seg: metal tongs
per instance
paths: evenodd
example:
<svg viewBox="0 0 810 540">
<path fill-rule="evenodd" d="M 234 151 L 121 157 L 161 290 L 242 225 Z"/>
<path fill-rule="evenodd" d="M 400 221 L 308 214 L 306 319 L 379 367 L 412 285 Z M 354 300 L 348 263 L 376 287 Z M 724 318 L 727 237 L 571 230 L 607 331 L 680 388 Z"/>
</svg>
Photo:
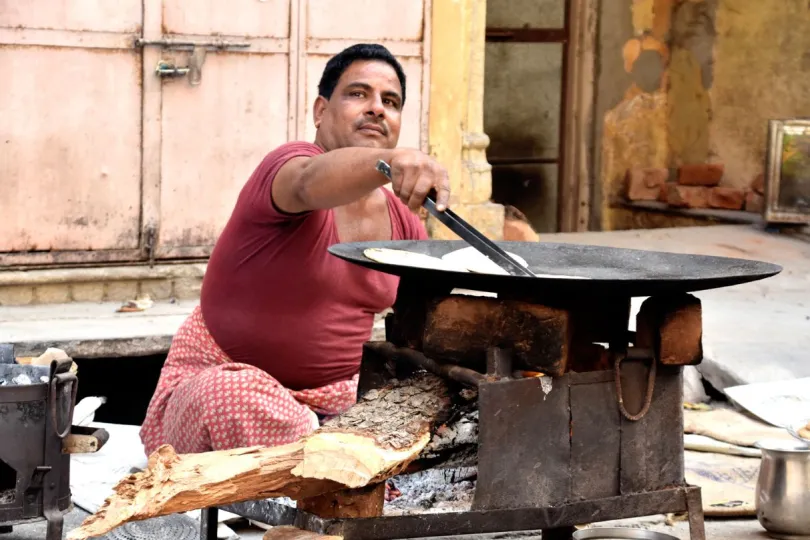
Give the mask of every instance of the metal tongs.
<svg viewBox="0 0 810 540">
<path fill-rule="evenodd" d="M 440 221 L 475 249 L 506 271 L 509 275 L 535 277 L 532 272 L 517 262 L 496 244 L 448 208 L 441 212 L 436 208 L 435 197 L 435 190 L 432 190 L 425 199 L 423 205 L 431 215 Z M 380 159 L 375 168 L 390 180 L 392 178 L 390 165 Z"/>
</svg>

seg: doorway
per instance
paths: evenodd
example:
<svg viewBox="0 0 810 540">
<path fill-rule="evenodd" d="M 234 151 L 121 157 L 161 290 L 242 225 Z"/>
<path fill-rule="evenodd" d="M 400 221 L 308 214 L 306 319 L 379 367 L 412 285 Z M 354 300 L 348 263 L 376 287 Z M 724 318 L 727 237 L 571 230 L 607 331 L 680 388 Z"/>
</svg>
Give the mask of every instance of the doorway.
<svg viewBox="0 0 810 540">
<path fill-rule="evenodd" d="M 492 198 L 494 202 L 515 207 L 525 215 L 534 229 L 541 234 L 561 231 L 561 180 L 564 169 L 564 144 L 566 113 L 566 100 L 570 7 L 568 0 L 487 0 L 487 13 L 484 102 L 484 130 L 491 138 L 486 157 L 492 166 Z"/>
</svg>

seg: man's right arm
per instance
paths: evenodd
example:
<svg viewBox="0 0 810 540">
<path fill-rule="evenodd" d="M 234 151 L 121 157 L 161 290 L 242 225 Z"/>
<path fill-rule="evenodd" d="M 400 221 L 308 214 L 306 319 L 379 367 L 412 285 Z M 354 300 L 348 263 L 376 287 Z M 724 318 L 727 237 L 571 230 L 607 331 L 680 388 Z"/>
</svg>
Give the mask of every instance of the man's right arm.
<svg viewBox="0 0 810 540">
<path fill-rule="evenodd" d="M 332 208 L 356 201 L 374 190 L 388 183 L 388 179 L 374 168 L 378 160 L 385 160 L 391 167 L 393 192 L 413 211 L 417 211 L 432 188 L 437 191 L 437 208 L 444 209 L 448 203 L 449 193 L 449 182 L 446 170 L 434 160 L 420 151 L 408 149 L 382 149 L 358 147 L 337 149 L 314 157 L 296 157 L 291 159 L 280 168 L 273 181 L 271 190 L 272 202 L 278 210 L 292 214 L 314 210 Z"/>
</svg>

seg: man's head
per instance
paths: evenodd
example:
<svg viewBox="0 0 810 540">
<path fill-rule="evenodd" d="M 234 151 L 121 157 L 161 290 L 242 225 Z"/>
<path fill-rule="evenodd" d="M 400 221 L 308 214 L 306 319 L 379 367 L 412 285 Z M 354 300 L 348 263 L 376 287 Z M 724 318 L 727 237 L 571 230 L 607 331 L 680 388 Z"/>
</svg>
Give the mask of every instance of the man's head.
<svg viewBox="0 0 810 540">
<path fill-rule="evenodd" d="M 358 44 L 346 49 L 328 61 L 318 87 L 319 95 L 314 104 L 314 119 L 317 130 L 316 142 L 327 151 L 345 147 L 363 147 L 394 148 L 398 142 L 401 124 L 401 111 L 405 101 L 406 79 L 400 64 L 384 46 L 370 44 Z"/>
</svg>

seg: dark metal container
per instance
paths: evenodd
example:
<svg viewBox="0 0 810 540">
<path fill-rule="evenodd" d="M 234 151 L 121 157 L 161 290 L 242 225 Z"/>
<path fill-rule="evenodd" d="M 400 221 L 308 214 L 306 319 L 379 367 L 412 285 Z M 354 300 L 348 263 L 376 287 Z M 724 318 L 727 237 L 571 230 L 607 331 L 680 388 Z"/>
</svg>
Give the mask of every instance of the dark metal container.
<svg viewBox="0 0 810 540">
<path fill-rule="evenodd" d="M 6 531 L 12 525 L 44 520 L 48 521 L 46 540 L 58 540 L 62 537 L 63 515 L 71 508 L 71 496 L 69 483 L 70 455 L 62 453 L 62 440 L 70 431 L 78 384 L 76 376 L 69 371 L 73 361 L 68 359 L 53 362 L 50 366 L 30 366 L 13 363 L 0 363 L 0 455 L 0 524 Z M 13 384 L 12 380 L 24 374 L 31 380 L 31 384 Z"/>
</svg>

